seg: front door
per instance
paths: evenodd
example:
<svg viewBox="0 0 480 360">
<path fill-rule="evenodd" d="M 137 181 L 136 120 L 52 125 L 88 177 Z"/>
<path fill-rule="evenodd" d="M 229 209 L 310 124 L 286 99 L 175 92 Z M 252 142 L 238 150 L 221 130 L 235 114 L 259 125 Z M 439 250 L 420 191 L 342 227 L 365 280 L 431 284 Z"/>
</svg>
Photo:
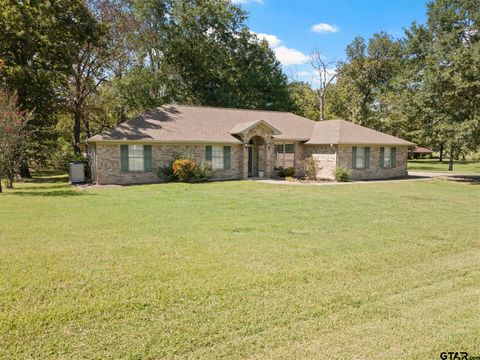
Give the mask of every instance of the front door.
<svg viewBox="0 0 480 360">
<path fill-rule="evenodd" d="M 253 175 L 253 162 L 254 164 L 253 154 L 254 152 L 253 145 L 249 145 L 248 148 L 248 177 L 252 177 Z"/>
</svg>

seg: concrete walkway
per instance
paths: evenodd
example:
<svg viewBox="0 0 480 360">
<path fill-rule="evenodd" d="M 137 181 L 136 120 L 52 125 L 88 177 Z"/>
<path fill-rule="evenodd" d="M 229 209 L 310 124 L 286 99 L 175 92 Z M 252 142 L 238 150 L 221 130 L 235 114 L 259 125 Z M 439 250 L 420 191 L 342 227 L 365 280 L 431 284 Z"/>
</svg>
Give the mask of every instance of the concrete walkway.
<svg viewBox="0 0 480 360">
<path fill-rule="evenodd" d="M 403 182 L 409 181 L 428 180 L 436 178 L 444 178 L 448 180 L 455 180 L 464 178 L 475 181 L 480 181 L 480 176 L 476 176 L 463 174 L 452 174 L 436 172 L 425 172 L 409 171 L 407 177 L 403 178 L 388 179 L 345 182 L 326 181 L 320 182 L 308 182 L 292 181 L 269 179 L 263 179 L 253 180 L 259 182 L 268 184 L 302 186 L 320 186 L 343 185 L 365 184 L 378 183 Z"/>
</svg>

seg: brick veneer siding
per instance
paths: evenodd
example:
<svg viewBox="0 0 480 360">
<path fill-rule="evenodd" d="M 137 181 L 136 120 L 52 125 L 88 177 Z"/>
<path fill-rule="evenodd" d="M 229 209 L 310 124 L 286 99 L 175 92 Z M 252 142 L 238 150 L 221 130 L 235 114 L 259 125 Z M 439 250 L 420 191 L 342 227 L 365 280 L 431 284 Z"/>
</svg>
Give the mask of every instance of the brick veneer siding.
<svg viewBox="0 0 480 360">
<path fill-rule="evenodd" d="M 258 148 L 258 171 L 263 171 L 266 178 L 270 178 L 274 167 L 274 152 L 272 138 L 273 133 L 271 129 L 263 125 L 259 125 L 239 135 L 244 143 L 242 161 L 243 159 L 243 167 L 242 178 L 248 178 L 248 147 L 246 146 L 252 138 L 258 137 L 262 139 L 261 144 L 257 144 Z"/>
<path fill-rule="evenodd" d="M 407 176 L 407 159 L 408 147 L 404 146 L 396 146 L 396 168 L 380 168 L 380 146 L 370 146 L 370 163 L 368 169 L 352 169 L 352 146 L 339 145 L 337 155 L 337 166 L 342 166 L 349 170 L 350 174 L 350 179 L 355 180 L 382 179 Z M 363 146 L 369 146 L 367 145 L 357 145 L 358 147 Z"/>
<path fill-rule="evenodd" d="M 323 145 L 304 145 L 304 150 L 303 155 L 305 159 L 312 156 L 317 160 L 317 165 L 319 169 L 317 173 L 317 179 L 334 179 L 334 176 L 336 168 L 336 161 L 337 146 Z"/>
<path fill-rule="evenodd" d="M 160 167 L 164 167 L 170 164 L 177 154 L 181 154 L 192 158 L 199 161 L 205 161 L 205 146 L 210 144 L 200 145 L 162 145 L 152 144 L 152 172 L 146 172 L 140 171 L 136 172 L 126 171 L 128 172 L 121 171 L 120 144 L 96 144 L 95 149 L 95 162 L 91 165 L 95 167 L 96 181 L 99 184 L 133 184 L 163 182 L 158 176 L 158 171 Z M 213 179 L 217 180 L 238 179 L 242 177 L 243 151 L 241 145 L 229 145 L 231 148 L 231 170 L 215 170 Z"/>
</svg>

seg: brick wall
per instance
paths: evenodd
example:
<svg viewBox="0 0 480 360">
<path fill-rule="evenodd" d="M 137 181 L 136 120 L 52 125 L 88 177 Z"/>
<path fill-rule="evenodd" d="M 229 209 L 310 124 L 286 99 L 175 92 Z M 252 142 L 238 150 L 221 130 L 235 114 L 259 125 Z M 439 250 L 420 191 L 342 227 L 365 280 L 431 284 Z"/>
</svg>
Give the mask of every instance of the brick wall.
<svg viewBox="0 0 480 360">
<path fill-rule="evenodd" d="M 370 160 L 369 169 L 352 169 L 352 146 L 340 145 L 338 147 L 337 162 L 337 166 L 342 166 L 350 171 L 350 178 L 354 180 L 381 179 L 407 176 L 407 157 L 408 147 L 404 146 L 396 146 L 396 168 L 380 168 L 380 146 L 370 146 Z"/>
<path fill-rule="evenodd" d="M 126 172 L 121 172 L 120 145 L 97 144 L 95 153 L 96 163 L 96 180 L 98 184 L 124 184 L 147 183 L 161 182 L 162 181 L 158 176 L 158 171 L 160 167 L 168 166 L 178 153 L 192 158 L 199 161 L 205 161 L 205 145 L 152 145 L 152 172 L 146 172 L 143 171 L 135 172 L 130 171 Z M 220 180 L 241 178 L 242 172 L 242 148 L 239 144 L 231 147 L 231 170 L 215 170 L 214 175 L 214 179 Z"/>
<path fill-rule="evenodd" d="M 304 158 L 313 157 L 316 161 L 319 168 L 317 175 L 317 179 L 334 179 L 334 175 L 336 167 L 336 157 L 337 147 L 328 145 L 305 145 L 303 154 Z"/>
</svg>

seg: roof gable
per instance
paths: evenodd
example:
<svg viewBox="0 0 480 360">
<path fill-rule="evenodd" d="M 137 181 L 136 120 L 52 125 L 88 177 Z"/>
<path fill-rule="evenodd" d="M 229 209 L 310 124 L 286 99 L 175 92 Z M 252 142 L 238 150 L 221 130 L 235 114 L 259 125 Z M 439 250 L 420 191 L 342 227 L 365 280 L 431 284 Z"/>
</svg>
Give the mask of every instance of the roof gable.
<svg viewBox="0 0 480 360">
<path fill-rule="evenodd" d="M 267 122 L 263 120 L 259 120 L 257 121 L 253 121 L 241 123 L 236 124 L 230 131 L 231 134 L 240 134 L 248 131 L 256 127 L 264 127 L 271 131 L 273 135 L 279 135 L 282 133 Z"/>
</svg>

